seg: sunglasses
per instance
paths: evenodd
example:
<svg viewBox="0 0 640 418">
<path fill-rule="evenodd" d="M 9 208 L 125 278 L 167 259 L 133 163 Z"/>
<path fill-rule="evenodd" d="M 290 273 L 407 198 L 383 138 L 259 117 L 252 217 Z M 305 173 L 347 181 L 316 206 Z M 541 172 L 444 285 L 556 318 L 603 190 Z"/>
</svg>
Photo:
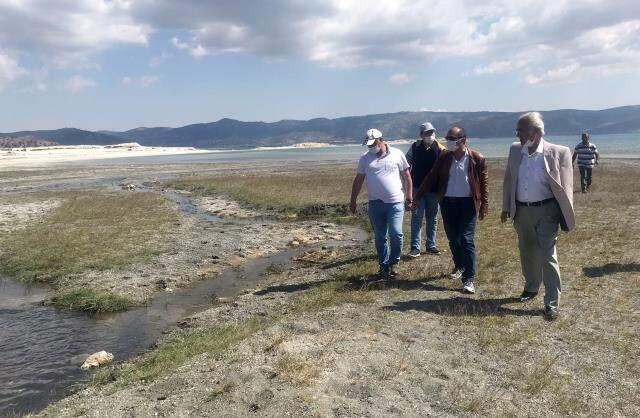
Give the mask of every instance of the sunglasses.
<svg viewBox="0 0 640 418">
<path fill-rule="evenodd" d="M 450 136 L 446 136 L 445 139 L 451 141 L 456 141 L 461 140 L 467 138 L 463 136 L 458 137 Z"/>
</svg>

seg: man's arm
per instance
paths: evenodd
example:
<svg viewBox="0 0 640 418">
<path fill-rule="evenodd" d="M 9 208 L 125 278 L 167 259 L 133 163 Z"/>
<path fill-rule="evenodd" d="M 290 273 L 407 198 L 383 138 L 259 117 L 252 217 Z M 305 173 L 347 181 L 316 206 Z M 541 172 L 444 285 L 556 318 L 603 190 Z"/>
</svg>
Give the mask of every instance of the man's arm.
<svg viewBox="0 0 640 418">
<path fill-rule="evenodd" d="M 512 178 L 510 169 L 511 155 L 511 151 L 506 165 L 504 178 L 503 183 L 503 197 L 501 217 L 501 222 L 504 223 L 510 217 L 511 195 L 511 184 Z"/>
<path fill-rule="evenodd" d="M 410 169 L 412 169 L 414 164 L 413 158 L 415 157 L 413 155 L 414 145 L 411 145 L 405 156 L 407 161 L 410 166 Z"/>
<path fill-rule="evenodd" d="M 594 153 L 596 158 L 595 159 L 595 164 L 599 164 L 599 154 L 597 150 L 597 148 L 594 144 Z"/>
<path fill-rule="evenodd" d="M 402 170 L 402 177 L 404 185 L 405 193 L 405 207 L 409 210 L 413 201 L 413 187 L 411 175 L 409 169 Z"/>
<path fill-rule="evenodd" d="M 417 201 L 426 195 L 426 194 L 433 186 L 433 184 L 436 184 L 438 180 L 438 176 L 440 161 L 442 160 L 443 154 L 440 154 L 434 165 L 427 176 L 423 181 L 419 188 L 414 196 L 414 201 Z"/>
<path fill-rule="evenodd" d="M 361 190 L 363 183 L 365 179 L 365 175 L 358 173 L 355 177 L 352 185 L 352 189 L 350 203 L 350 209 L 353 214 L 357 213 L 356 212 L 356 205 L 357 197 Z"/>
<path fill-rule="evenodd" d="M 481 201 L 481 205 L 479 215 L 479 219 L 482 220 L 487 216 L 489 204 L 488 203 L 488 166 L 485 158 L 482 158 L 480 162 L 480 183 Z"/>
</svg>

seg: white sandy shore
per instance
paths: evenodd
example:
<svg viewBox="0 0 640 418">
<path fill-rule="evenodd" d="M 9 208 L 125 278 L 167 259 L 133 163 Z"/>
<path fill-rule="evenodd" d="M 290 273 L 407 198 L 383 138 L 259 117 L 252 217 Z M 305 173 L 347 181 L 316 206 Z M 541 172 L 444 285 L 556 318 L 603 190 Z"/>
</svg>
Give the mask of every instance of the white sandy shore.
<svg viewBox="0 0 640 418">
<path fill-rule="evenodd" d="M 109 145 L 105 146 L 96 145 L 60 146 L 47 147 L 17 148 L 9 150 L 0 150 L 0 170 L 8 168 L 26 168 L 43 167 L 72 162 L 102 159 L 129 157 L 187 154 L 209 152 L 211 151 L 187 147 L 150 147 L 142 146 L 136 143 L 125 143 L 127 144 Z"/>
</svg>

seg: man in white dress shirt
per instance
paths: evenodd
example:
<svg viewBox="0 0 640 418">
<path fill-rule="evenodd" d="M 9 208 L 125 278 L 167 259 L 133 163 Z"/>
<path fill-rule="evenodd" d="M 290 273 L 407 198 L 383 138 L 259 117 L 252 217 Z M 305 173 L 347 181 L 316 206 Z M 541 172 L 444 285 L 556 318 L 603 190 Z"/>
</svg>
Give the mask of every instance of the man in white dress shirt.
<svg viewBox="0 0 640 418">
<path fill-rule="evenodd" d="M 520 141 L 512 144 L 505 173 L 503 189 L 503 207 L 501 217 L 503 223 L 512 216 L 518 236 L 522 273 L 525 279 L 525 286 L 519 300 L 526 301 L 535 298 L 542 282 L 545 287 L 545 319 L 554 320 L 558 317 L 561 291 L 561 279 L 556 247 L 559 225 L 565 232 L 575 227 L 575 217 L 573 209 L 573 173 L 570 148 L 549 143 L 544 140 L 544 123 L 541 115 L 537 111 L 523 114 L 518 121 L 516 133 Z"/>
</svg>

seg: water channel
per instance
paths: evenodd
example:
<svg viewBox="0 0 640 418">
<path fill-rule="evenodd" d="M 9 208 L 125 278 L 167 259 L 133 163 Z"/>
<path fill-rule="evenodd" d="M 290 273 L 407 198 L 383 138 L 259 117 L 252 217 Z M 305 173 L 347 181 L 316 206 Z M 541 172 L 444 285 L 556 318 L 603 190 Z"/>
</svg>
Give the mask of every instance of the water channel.
<svg viewBox="0 0 640 418">
<path fill-rule="evenodd" d="M 89 378 L 90 374 L 80 369 L 80 365 L 88 355 L 96 351 L 105 350 L 114 354 L 116 361 L 121 361 L 143 353 L 153 346 L 160 336 L 186 316 L 213 306 L 217 302 L 215 297 L 232 297 L 247 289 L 253 289 L 260 282 L 262 273 L 273 264 L 290 265 L 293 257 L 315 247 L 306 247 L 286 251 L 270 256 L 249 260 L 239 269 L 227 269 L 214 279 L 200 282 L 193 287 L 172 292 L 160 292 L 149 305 L 131 309 L 125 312 L 101 316 L 90 316 L 83 313 L 63 311 L 44 304 L 48 291 L 47 287 L 38 286 L 28 287 L 6 277 L 0 277 L 0 416 L 25 413 L 42 409 L 48 404 L 67 395 Z M 231 222 L 206 213 L 198 208 L 182 195 L 168 193 L 166 197 L 176 203 L 182 212 L 208 222 Z M 270 221 L 264 219 L 236 221 L 241 223 L 254 222 L 262 223 Z M 318 244 L 324 246 L 336 246 L 344 244 L 337 241 Z"/>
</svg>

